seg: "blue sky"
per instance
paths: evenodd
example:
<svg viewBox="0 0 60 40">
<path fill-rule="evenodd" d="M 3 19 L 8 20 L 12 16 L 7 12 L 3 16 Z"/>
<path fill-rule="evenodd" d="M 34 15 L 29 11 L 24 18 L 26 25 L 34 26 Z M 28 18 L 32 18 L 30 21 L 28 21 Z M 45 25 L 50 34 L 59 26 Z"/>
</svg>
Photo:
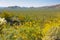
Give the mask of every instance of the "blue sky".
<svg viewBox="0 0 60 40">
<path fill-rule="evenodd" d="M 4 7 L 11 6 L 15 6 L 28 7 L 37 7 L 46 6 L 53 5 L 60 4 L 60 0 L 0 0 L 0 7 Z"/>
</svg>

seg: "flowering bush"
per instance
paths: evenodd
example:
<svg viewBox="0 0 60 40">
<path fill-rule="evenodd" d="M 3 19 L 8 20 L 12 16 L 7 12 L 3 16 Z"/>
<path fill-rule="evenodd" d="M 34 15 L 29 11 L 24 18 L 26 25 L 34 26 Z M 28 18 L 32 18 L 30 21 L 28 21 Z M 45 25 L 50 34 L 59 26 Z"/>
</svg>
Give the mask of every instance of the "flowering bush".
<svg viewBox="0 0 60 40">
<path fill-rule="evenodd" d="M 0 18 L 0 25 L 7 23 L 6 22 L 5 18 Z"/>
</svg>

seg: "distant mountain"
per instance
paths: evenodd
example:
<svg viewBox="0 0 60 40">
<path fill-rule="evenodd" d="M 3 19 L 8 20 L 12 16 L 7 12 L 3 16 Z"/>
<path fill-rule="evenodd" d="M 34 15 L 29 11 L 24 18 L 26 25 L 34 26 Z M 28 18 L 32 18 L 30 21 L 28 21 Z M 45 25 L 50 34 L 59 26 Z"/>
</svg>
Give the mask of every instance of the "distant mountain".
<svg viewBox="0 0 60 40">
<path fill-rule="evenodd" d="M 52 6 L 50 6 L 56 8 L 60 8 L 60 4 Z"/>
<path fill-rule="evenodd" d="M 6 8 L 21 8 L 18 6 L 9 6 Z"/>
<path fill-rule="evenodd" d="M 56 5 L 46 6 L 46 8 L 60 8 L 60 4 L 58 4 Z"/>
<path fill-rule="evenodd" d="M 55 5 L 48 6 L 38 7 L 26 7 L 14 6 L 2 7 L 0 7 L 1 8 L 60 8 L 60 4 Z"/>
<path fill-rule="evenodd" d="M 22 10 L 31 9 L 35 10 L 36 8 L 37 10 L 44 9 L 60 9 L 60 4 L 55 5 L 48 6 L 40 7 L 26 7 L 14 6 L 2 7 L 0 7 L 0 11 L 2 9 L 6 10 L 4 9 L 9 10 Z"/>
</svg>

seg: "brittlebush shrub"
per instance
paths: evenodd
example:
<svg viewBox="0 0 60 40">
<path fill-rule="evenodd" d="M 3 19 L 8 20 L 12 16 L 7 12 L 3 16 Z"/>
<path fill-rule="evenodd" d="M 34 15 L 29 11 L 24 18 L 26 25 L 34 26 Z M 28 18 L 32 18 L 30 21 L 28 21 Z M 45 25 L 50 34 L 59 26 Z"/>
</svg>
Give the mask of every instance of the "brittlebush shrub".
<svg viewBox="0 0 60 40">
<path fill-rule="evenodd" d="M 2 30 L 3 34 L 0 34 L 1 36 L 0 35 L 1 40 L 42 40 L 42 38 L 41 29 L 39 25 L 34 25 L 36 26 L 32 25 L 34 26 L 28 26 L 28 24 L 26 24 L 18 26 L 12 26 L 5 24 L 4 26 L 3 24 L 3 29 Z M 30 25 L 31 25 L 31 24 L 30 23 Z"/>
<path fill-rule="evenodd" d="M 60 21 L 55 19 L 55 20 L 49 22 L 51 23 L 48 23 L 48 22 L 43 25 L 46 27 L 44 27 L 42 32 L 43 36 L 42 40 L 54 40 L 59 39 L 60 35 L 60 29 L 59 31 L 60 27 L 59 24 L 60 26 Z M 56 21 L 57 21 L 57 22 L 56 23 Z"/>
</svg>

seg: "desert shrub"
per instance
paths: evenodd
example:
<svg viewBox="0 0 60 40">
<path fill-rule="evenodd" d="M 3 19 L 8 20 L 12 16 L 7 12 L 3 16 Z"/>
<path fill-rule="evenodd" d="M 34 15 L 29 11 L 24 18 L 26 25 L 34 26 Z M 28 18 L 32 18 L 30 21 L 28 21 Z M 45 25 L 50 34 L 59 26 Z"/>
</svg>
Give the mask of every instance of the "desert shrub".
<svg viewBox="0 0 60 40">
<path fill-rule="evenodd" d="M 60 27 L 59 24 L 60 26 L 60 21 L 58 20 L 56 19 L 58 18 L 54 19 L 53 21 L 49 21 L 49 24 L 48 22 L 44 24 L 46 25 L 43 25 L 46 27 L 42 29 L 44 30 L 42 31 L 43 33 L 42 32 L 43 36 L 42 40 L 52 40 L 59 39 L 60 37 L 60 33 L 59 35 L 60 31 L 60 29 L 59 31 Z M 57 22 L 56 23 L 56 21 L 57 21 Z"/>
<path fill-rule="evenodd" d="M 1 39 L 4 40 L 2 39 L 7 40 L 42 40 L 42 36 L 40 26 L 37 25 L 34 27 L 35 26 L 31 27 L 33 26 L 30 27 L 26 25 L 23 25 L 11 27 L 10 25 L 3 25 L 4 28 L 2 30 L 3 33 L 2 36 L 0 36 Z M 31 25 L 31 24 L 30 23 L 30 25 Z"/>
</svg>

